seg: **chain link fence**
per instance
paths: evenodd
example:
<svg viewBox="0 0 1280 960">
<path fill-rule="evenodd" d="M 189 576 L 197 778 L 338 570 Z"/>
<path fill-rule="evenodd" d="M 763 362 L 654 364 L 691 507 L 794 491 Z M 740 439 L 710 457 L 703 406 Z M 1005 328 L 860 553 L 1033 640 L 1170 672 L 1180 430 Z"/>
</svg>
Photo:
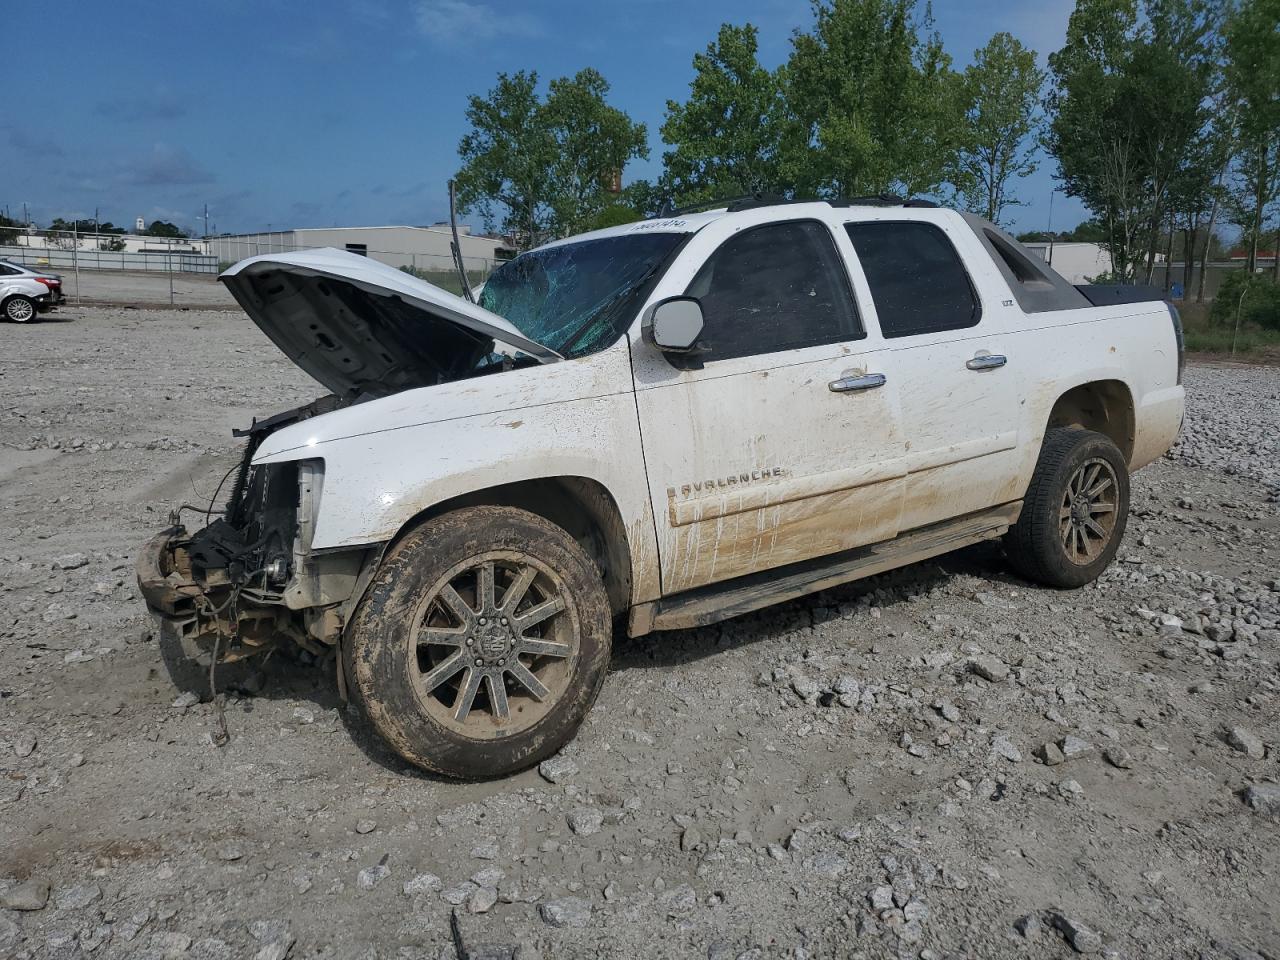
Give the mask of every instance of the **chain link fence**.
<svg viewBox="0 0 1280 960">
<path fill-rule="evenodd" d="M 44 231 L 20 234 L 14 243 L 0 245 L 0 258 L 31 268 L 62 274 L 66 296 L 74 302 L 153 305 L 234 306 L 234 301 L 216 281 L 217 275 L 237 261 L 262 254 L 294 252 L 338 244 L 293 242 L 292 231 L 198 239 Z M 408 250 L 384 250 L 347 242 L 345 250 L 385 263 L 457 295 L 463 289 L 451 254 Z M 480 285 L 505 259 L 464 253 L 463 259 L 469 287 Z"/>
<path fill-rule="evenodd" d="M 274 232 L 223 237 L 213 237 L 208 240 L 210 254 L 216 259 L 220 271 L 243 259 L 266 254 L 294 252 L 326 246 L 332 246 L 382 262 L 456 294 L 461 294 L 461 285 L 452 255 L 447 252 L 447 241 L 442 241 L 442 252 L 387 249 L 356 243 L 301 244 L 293 242 L 293 232 Z M 484 282 L 505 259 L 491 256 L 482 256 L 467 252 L 467 238 L 466 234 L 462 238 L 463 260 L 469 285 L 473 287 Z"/>
</svg>

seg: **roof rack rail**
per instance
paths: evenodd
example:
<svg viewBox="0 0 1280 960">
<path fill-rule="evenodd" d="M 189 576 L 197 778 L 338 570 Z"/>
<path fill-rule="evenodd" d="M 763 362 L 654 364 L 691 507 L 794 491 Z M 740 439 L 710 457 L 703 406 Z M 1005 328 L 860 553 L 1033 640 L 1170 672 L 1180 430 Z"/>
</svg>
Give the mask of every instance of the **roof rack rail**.
<svg viewBox="0 0 1280 960">
<path fill-rule="evenodd" d="M 891 193 L 849 198 L 790 198 L 769 194 L 757 193 L 729 198 L 710 200 L 664 211 L 659 215 L 665 217 L 678 216 L 723 207 L 730 213 L 770 206 L 824 202 L 835 208 L 859 206 L 899 206 L 907 208 L 934 208 L 939 206 L 931 200 L 916 198 L 903 198 Z"/>
<path fill-rule="evenodd" d="M 891 194 L 885 193 L 877 195 L 849 198 L 786 198 L 762 195 L 730 201 L 726 204 L 728 212 L 735 212 L 767 206 L 824 202 L 834 208 L 840 208 L 858 206 L 891 206 L 932 208 L 938 205 L 926 199 L 904 198 Z"/>
<path fill-rule="evenodd" d="M 737 204 L 768 199 L 772 203 L 786 202 L 782 197 L 771 197 L 764 194 L 757 193 L 755 194 L 746 194 L 728 198 L 718 198 L 687 205 L 677 208 L 664 209 L 659 215 L 664 217 L 679 216 L 721 207 L 727 207 L 731 208 Z"/>
<path fill-rule="evenodd" d="M 834 207 L 865 206 L 899 206 L 909 208 L 936 208 L 937 204 L 929 200 L 917 198 L 903 198 L 894 194 L 884 193 L 878 195 L 850 198 L 834 198 L 829 200 L 830 205 Z"/>
</svg>

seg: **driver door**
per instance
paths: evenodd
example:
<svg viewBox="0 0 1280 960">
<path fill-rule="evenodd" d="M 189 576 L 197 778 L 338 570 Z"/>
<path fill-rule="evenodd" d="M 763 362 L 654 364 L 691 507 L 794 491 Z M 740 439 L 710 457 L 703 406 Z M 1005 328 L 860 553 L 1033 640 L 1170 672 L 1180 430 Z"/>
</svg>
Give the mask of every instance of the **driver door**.
<svg viewBox="0 0 1280 960">
<path fill-rule="evenodd" d="M 903 499 L 905 461 L 895 389 L 882 374 L 880 349 L 861 324 L 846 262 L 854 260 L 848 238 L 821 219 L 745 223 L 737 217 L 731 227 L 713 223 L 697 235 L 664 279 L 661 296 L 687 295 L 700 300 L 705 322 L 697 370 L 640 339 L 633 343 L 633 368 L 648 482 L 658 534 L 662 588 L 666 595 L 887 539 L 897 534 Z"/>
</svg>

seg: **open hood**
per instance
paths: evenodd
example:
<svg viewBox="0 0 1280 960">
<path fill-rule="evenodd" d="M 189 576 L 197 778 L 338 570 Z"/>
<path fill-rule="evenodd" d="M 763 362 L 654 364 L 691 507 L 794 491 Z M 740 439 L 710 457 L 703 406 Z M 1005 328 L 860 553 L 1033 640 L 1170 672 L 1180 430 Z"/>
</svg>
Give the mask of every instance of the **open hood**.
<svg viewBox="0 0 1280 960">
<path fill-rule="evenodd" d="M 219 277 L 253 321 L 299 367 L 338 396 L 383 395 L 462 378 L 499 345 L 547 364 L 563 358 L 554 351 L 526 337 L 501 317 L 429 283 L 375 260 L 330 248 L 262 255 L 239 261 Z"/>
</svg>

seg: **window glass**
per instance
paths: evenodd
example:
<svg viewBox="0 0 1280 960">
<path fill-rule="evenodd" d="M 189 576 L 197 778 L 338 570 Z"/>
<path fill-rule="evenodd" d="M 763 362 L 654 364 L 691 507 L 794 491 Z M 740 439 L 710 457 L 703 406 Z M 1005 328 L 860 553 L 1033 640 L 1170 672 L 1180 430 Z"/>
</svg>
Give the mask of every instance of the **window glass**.
<svg viewBox="0 0 1280 960">
<path fill-rule="evenodd" d="M 1012 273 L 1016 281 L 1021 284 L 1041 284 L 1051 286 L 1048 280 L 1035 264 L 993 230 L 985 229 L 984 233 L 988 241 L 1002 260 Z"/>
<path fill-rule="evenodd" d="M 616 342 L 635 317 L 641 297 L 651 280 L 665 267 L 673 251 L 686 239 L 687 234 L 655 232 L 625 234 L 552 246 L 527 252 L 497 268 L 485 283 L 478 305 L 507 319 L 525 335 L 571 359 L 600 350 Z"/>
<path fill-rule="evenodd" d="M 795 221 L 750 228 L 724 242 L 698 272 L 686 294 L 700 300 L 706 325 L 700 342 L 710 350 L 701 359 L 708 361 L 768 353 L 861 338 L 864 334 L 857 317 L 844 268 L 827 228 L 816 221 Z"/>
<path fill-rule="evenodd" d="M 920 222 L 866 222 L 846 224 L 846 228 L 864 270 L 876 308 L 883 337 L 894 338 L 972 327 L 980 321 L 981 309 L 963 264 L 945 233 L 934 225 Z"/>
</svg>

